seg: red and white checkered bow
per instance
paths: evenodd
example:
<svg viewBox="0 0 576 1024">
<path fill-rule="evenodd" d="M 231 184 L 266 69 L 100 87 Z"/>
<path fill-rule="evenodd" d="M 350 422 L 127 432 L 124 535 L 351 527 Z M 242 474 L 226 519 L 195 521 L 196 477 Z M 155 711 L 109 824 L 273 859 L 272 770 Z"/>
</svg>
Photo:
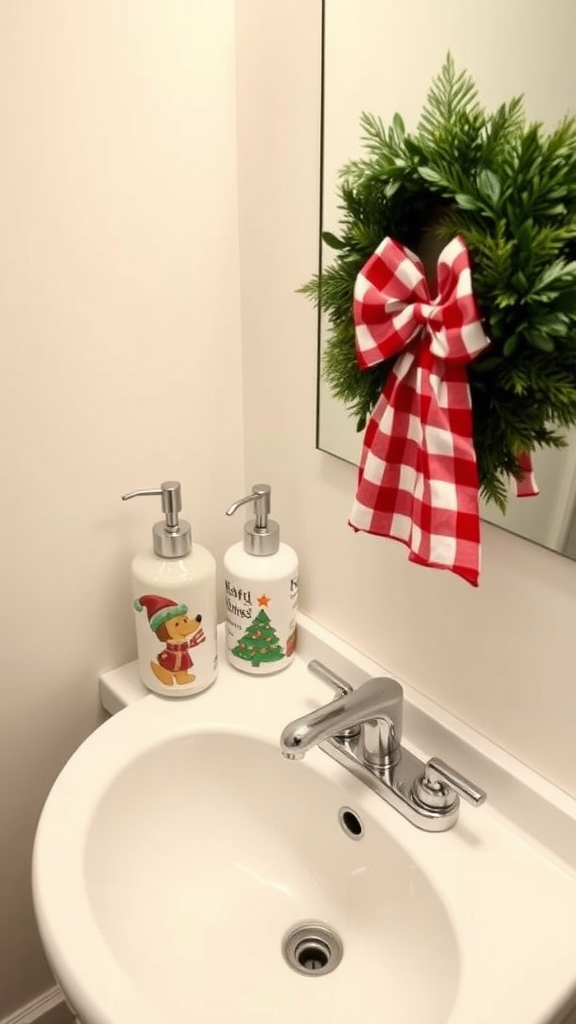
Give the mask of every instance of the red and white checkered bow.
<svg viewBox="0 0 576 1024">
<path fill-rule="evenodd" d="M 410 548 L 409 561 L 452 571 L 477 586 L 479 573 L 480 543 L 478 475 L 472 436 L 472 417 L 470 393 L 465 366 L 490 344 L 483 331 L 472 289 L 468 251 L 461 237 L 456 237 L 443 249 L 438 261 L 438 296 L 430 298 L 422 262 L 411 252 L 387 236 L 357 277 L 354 294 L 357 358 L 361 368 L 370 367 L 401 352 L 389 375 L 365 432 L 357 491 L 349 522 L 354 529 L 400 540 Z"/>
</svg>

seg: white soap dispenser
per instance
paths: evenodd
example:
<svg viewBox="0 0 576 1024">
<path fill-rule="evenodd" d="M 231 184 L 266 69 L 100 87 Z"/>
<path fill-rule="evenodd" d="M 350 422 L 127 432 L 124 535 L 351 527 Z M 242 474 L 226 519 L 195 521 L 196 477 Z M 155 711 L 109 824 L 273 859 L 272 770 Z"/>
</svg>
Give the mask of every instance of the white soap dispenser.
<svg viewBox="0 0 576 1024">
<path fill-rule="evenodd" d="M 124 501 L 139 496 L 160 496 L 165 519 L 153 524 L 153 546 L 137 554 L 132 561 L 132 585 L 140 678 L 145 686 L 153 692 L 169 697 L 182 697 L 197 694 L 215 682 L 217 671 L 216 561 L 207 549 L 192 541 L 190 524 L 178 518 L 182 507 L 180 482 L 167 480 L 158 488 L 133 491 L 122 496 Z"/>
<path fill-rule="evenodd" d="M 262 675 L 274 673 L 288 666 L 294 657 L 296 642 L 296 619 L 298 588 L 298 559 L 294 550 L 280 541 L 279 524 L 269 518 L 271 503 L 271 489 L 268 484 L 253 485 L 251 494 L 233 503 L 225 513 L 230 516 L 242 505 L 254 504 L 255 518 L 247 521 L 244 528 L 244 540 L 229 547 L 224 556 L 224 566 L 226 609 L 226 647 L 228 659 L 233 666 L 244 672 Z"/>
</svg>

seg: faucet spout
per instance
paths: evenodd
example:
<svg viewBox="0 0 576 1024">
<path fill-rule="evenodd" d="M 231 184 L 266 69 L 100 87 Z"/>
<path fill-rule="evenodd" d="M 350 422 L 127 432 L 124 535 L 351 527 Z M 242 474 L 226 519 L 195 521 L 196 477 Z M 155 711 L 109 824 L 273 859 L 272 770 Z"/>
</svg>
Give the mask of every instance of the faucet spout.
<svg viewBox="0 0 576 1024">
<path fill-rule="evenodd" d="M 397 681 L 386 677 L 371 678 L 347 695 L 342 696 L 287 725 L 282 733 L 280 743 L 283 756 L 292 759 L 302 758 L 309 749 L 357 725 L 363 725 L 364 755 L 366 762 L 378 768 L 384 768 L 394 764 L 398 759 L 402 734 L 403 689 Z"/>
</svg>

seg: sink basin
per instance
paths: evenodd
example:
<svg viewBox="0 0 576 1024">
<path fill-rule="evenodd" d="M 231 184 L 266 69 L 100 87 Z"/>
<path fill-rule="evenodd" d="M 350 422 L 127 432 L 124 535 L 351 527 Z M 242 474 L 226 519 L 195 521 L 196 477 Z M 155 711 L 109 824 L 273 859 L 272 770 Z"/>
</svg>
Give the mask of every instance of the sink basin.
<svg viewBox="0 0 576 1024">
<path fill-rule="evenodd" d="M 454 830 L 429 834 L 414 827 L 336 762 L 317 749 L 297 763 L 282 758 L 277 740 L 285 723 L 331 697 L 297 655 L 289 669 L 274 677 L 242 676 L 223 662 L 216 685 L 198 698 L 173 702 L 150 694 L 113 717 L 81 746 L 53 785 L 38 826 L 33 859 L 33 892 L 40 933 L 55 976 L 83 1024 L 240 1024 L 347 1023 L 361 1012 L 380 1024 L 546 1024 L 576 995 L 576 966 L 570 941 L 576 918 L 576 874 L 487 804 L 478 811 L 464 806 Z M 290 932 L 310 924 L 327 928 L 332 941 L 286 948 Z M 434 722 L 407 707 L 406 728 L 423 720 L 434 739 Z M 504 774 L 502 792 L 521 793 Z M 568 831 L 576 824 L 563 810 L 561 818 Z M 309 652 L 329 663 L 330 651 Z M 497 790 L 498 770 L 490 784 Z"/>
<path fill-rule="evenodd" d="M 97 806 L 87 835 L 84 868 L 86 889 L 94 919 L 119 965 L 160 1013 L 167 1010 L 172 1020 L 189 1019 L 191 1005 L 202 1022 L 233 1020 L 243 1005 L 251 1022 L 294 1022 L 306 1003 L 311 1019 L 322 1019 L 327 998 L 338 1008 L 334 1019 L 348 1020 L 358 1009 L 358 986 L 365 1000 L 378 1002 L 383 985 L 396 1022 L 435 1024 L 446 1020 L 458 986 L 458 947 L 450 919 L 428 878 L 377 824 L 363 815 L 363 841 L 353 841 L 339 824 L 338 812 L 348 798 L 340 785 L 321 776 L 305 763 L 295 765 L 283 760 L 277 745 L 230 731 L 209 729 L 160 744 L 141 755 L 118 775 Z M 329 923 L 343 942 L 344 958 L 332 974 L 314 979 L 291 970 L 282 955 L 282 939 L 293 926 L 311 919 Z M 419 986 L 410 983 L 414 961 L 421 965 Z"/>
</svg>

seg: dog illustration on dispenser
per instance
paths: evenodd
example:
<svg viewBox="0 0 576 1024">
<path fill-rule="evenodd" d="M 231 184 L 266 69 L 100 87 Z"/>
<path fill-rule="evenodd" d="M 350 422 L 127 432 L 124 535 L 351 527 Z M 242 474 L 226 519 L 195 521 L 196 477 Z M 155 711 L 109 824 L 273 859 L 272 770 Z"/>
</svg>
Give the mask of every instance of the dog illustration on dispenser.
<svg viewBox="0 0 576 1024">
<path fill-rule="evenodd" d="M 194 666 L 189 651 L 205 641 L 206 637 L 201 626 L 202 615 L 198 614 L 193 618 L 189 616 L 187 606 L 158 595 L 147 594 L 135 599 L 134 606 L 137 612 L 146 611 L 150 627 L 160 642 L 166 646 L 158 655 L 157 659 L 150 662 L 150 667 L 155 676 L 164 686 L 185 685 L 194 682 L 196 676 L 189 670 Z"/>
</svg>

